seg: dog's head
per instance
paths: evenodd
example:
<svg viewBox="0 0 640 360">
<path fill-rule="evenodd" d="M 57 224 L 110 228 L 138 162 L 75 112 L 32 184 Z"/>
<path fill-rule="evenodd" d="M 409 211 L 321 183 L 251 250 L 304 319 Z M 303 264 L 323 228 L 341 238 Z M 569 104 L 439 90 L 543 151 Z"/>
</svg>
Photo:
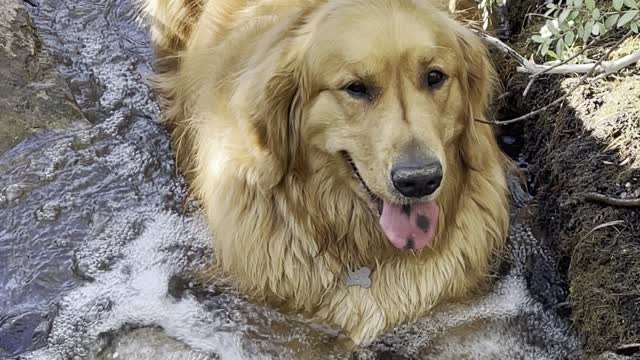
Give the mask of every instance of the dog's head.
<svg viewBox="0 0 640 360">
<path fill-rule="evenodd" d="M 473 121 L 483 119 L 492 92 L 493 71 L 484 48 L 476 36 L 425 1 L 368 0 L 352 1 L 330 1 L 319 8 L 304 11 L 280 29 L 272 44 L 264 44 L 264 60 L 249 74 L 261 80 L 253 86 L 253 123 L 259 140 L 274 160 L 272 173 L 279 179 L 304 168 L 311 151 L 330 156 L 350 172 L 337 171 L 369 205 L 391 243 L 398 248 L 418 249 L 430 244 L 435 236 L 442 193 L 460 190 L 452 184 L 458 182 L 465 169 L 479 169 L 495 159 L 494 138 L 489 126 Z"/>
</svg>

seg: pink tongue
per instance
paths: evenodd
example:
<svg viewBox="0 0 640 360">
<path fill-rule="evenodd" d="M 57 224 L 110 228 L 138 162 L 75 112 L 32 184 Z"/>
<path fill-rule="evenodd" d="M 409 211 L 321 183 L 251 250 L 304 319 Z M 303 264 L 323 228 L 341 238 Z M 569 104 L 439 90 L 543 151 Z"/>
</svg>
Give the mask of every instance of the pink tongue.
<svg viewBox="0 0 640 360">
<path fill-rule="evenodd" d="M 432 243 L 435 233 L 438 216 L 438 206 L 433 202 L 425 202 L 402 206 L 394 205 L 384 202 L 380 223 L 387 237 L 396 248 L 403 249 L 420 249 Z"/>
</svg>

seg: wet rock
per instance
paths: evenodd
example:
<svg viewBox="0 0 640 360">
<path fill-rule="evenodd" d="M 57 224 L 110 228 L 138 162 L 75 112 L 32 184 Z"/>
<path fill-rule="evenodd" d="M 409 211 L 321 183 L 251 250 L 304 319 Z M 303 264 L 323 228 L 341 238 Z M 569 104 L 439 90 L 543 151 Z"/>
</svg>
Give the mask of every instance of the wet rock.
<svg viewBox="0 0 640 360">
<path fill-rule="evenodd" d="M 143 68 L 131 50 L 131 43 L 112 40 L 124 38 L 117 31 L 128 31 L 114 25 L 110 41 L 104 39 L 107 20 L 103 17 L 105 2 L 75 3 L 47 1 L 33 12 L 43 11 L 43 16 L 31 18 L 19 0 L 0 0 L 0 220 L 0 339 L 5 342 L 0 347 L 0 359 L 42 346 L 47 340 L 53 340 L 49 347 L 61 347 L 63 342 L 68 353 L 57 352 L 67 358 L 85 355 L 90 347 L 86 343 L 70 344 L 64 342 L 65 337 L 50 339 L 50 328 L 38 325 L 36 321 L 17 322 L 13 319 L 35 319 L 70 290 L 92 281 L 91 272 L 109 269 L 125 243 L 104 243 L 104 248 L 91 254 L 103 257 L 94 263 L 79 247 L 90 238 L 97 238 L 113 214 L 124 209 L 134 209 L 142 204 L 164 210 L 178 208 L 184 194 L 182 181 L 176 174 L 171 156 L 167 131 L 155 120 L 155 109 L 148 106 L 150 100 L 148 85 L 141 81 Z M 66 84 L 88 73 L 98 73 L 97 81 L 109 80 L 105 84 L 115 89 L 103 103 L 127 105 L 117 109 L 110 108 L 100 122 L 92 125 L 84 117 L 86 109 L 78 110 L 75 99 L 86 100 L 79 94 L 73 94 Z M 121 57 L 101 68 L 104 59 L 91 57 L 96 54 L 69 51 L 69 43 L 82 48 L 72 31 L 87 35 L 88 41 L 122 47 L 104 52 Z M 97 25 L 75 22 L 82 12 L 49 11 L 51 6 L 77 10 L 78 4 L 89 8 L 85 18 L 102 21 Z M 92 66 L 83 68 L 84 73 L 67 71 L 65 55 Z M 60 330 L 69 335 L 84 331 L 76 321 Z M 113 7 L 115 21 L 123 17 Z M 45 31 L 57 25 L 56 35 Z M 130 234 L 139 234 L 140 228 L 132 228 Z M 97 311 L 109 311 L 102 306 Z M 101 104 L 99 96 L 94 102 Z M 45 16 L 61 16 L 54 19 Z"/>
<path fill-rule="evenodd" d="M 46 340 L 51 328 L 55 315 L 55 307 L 51 307 L 49 313 L 29 312 L 12 315 L 0 315 L 0 355 L 5 355 L 2 358 L 19 354 L 25 351 L 38 349 L 46 345 Z"/>
<path fill-rule="evenodd" d="M 74 123 L 86 124 L 79 110 L 73 103 L 72 97 L 66 85 L 56 71 L 54 60 L 43 49 L 41 41 L 22 2 L 14 0 L 0 0 L 0 130 L 0 154 L 30 135 L 41 129 L 60 129 Z"/>
<path fill-rule="evenodd" d="M 141 328 L 143 329 L 132 330 L 127 337 L 117 338 L 98 356 L 97 360 L 117 360 L 122 359 L 151 360 L 156 360 L 162 358 L 168 358 L 188 360 L 217 360 L 221 358 L 213 354 L 198 351 L 192 349 L 183 343 L 167 336 L 162 330 L 153 328 Z"/>
<path fill-rule="evenodd" d="M 4 191 L 4 197 L 5 195 L 7 201 L 12 202 L 18 199 L 22 196 L 23 196 L 24 192 L 23 186 L 19 184 L 13 184 L 8 186 L 7 186 Z"/>
<path fill-rule="evenodd" d="M 56 202 L 51 202 L 46 204 L 42 207 L 36 211 L 35 216 L 38 221 L 54 221 L 57 217 L 60 211 L 60 207 Z"/>
</svg>

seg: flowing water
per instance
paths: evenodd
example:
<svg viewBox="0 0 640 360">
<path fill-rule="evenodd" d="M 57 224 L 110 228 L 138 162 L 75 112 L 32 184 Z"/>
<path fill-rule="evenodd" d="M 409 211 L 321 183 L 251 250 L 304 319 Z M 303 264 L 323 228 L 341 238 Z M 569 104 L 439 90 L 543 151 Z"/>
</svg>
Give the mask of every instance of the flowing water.
<svg viewBox="0 0 640 360">
<path fill-rule="evenodd" d="M 267 309 L 247 304 L 231 292 L 220 294 L 200 294 L 201 300 L 169 288 L 174 275 L 196 268 L 208 255 L 209 236 L 197 212 L 183 213 L 184 183 L 176 174 L 165 129 L 157 122 L 159 110 L 146 80 L 151 72 L 151 49 L 147 33 L 136 24 L 132 3 L 121 0 L 68 2 L 48 0 L 31 10 L 38 33 L 55 60 L 73 95 L 75 103 L 93 126 L 43 133 L 20 144 L 0 157 L 0 290 L 0 357 L 16 356 L 29 350 L 32 358 L 127 357 L 119 349 L 118 333 L 144 333 L 145 343 L 154 338 L 166 348 L 146 351 L 148 358 L 175 353 L 176 358 L 210 358 L 216 355 L 239 358 L 282 356 L 319 351 L 329 356 L 340 351 L 330 348 L 335 334 L 325 332 Z M 159 328 L 174 338 L 183 340 L 191 346 L 167 346 L 169 340 Z M 135 341 L 136 336 L 128 336 L 125 341 Z"/>
<path fill-rule="evenodd" d="M 65 80 L 85 121 L 65 130 L 43 132 L 24 141 L 0 156 L 0 358 L 53 359 L 345 359 L 352 357 L 346 341 L 336 332 L 246 301 L 229 289 L 196 290 L 183 274 L 202 268 L 211 254 L 208 244 L 212 241 L 198 211 L 198 203 L 185 203 L 184 180 L 176 174 L 166 130 L 158 123 L 159 108 L 146 80 L 151 72 L 151 51 L 147 33 L 137 25 L 131 0 L 100 0 L 84 1 L 45 0 L 30 10 L 37 31 Z M 419 330 L 389 335 L 378 348 L 418 349 L 455 327 L 487 320 L 491 326 L 463 339 L 454 336 L 451 344 L 436 341 L 441 347 L 430 347 L 431 358 L 449 358 L 442 354 L 494 344 L 501 351 L 525 351 L 531 359 L 548 358 L 521 344 L 520 334 L 509 330 L 517 319 L 527 319 L 517 328 L 552 336 L 563 351 L 572 351 L 579 346 L 564 323 L 550 315 L 531 297 L 522 277 L 507 277 L 494 293 L 471 304 L 455 306 L 424 320 Z M 518 250 L 523 259 L 538 252 Z"/>
</svg>

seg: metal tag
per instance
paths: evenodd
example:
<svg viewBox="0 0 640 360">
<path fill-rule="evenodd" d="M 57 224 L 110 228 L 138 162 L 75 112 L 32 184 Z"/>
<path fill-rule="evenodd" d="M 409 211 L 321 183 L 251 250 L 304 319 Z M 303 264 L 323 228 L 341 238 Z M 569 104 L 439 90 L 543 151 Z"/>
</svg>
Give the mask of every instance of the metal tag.
<svg viewBox="0 0 640 360">
<path fill-rule="evenodd" d="M 345 278 L 345 282 L 347 286 L 358 286 L 364 288 L 370 288 L 372 283 L 370 278 L 371 270 L 367 267 L 363 267 L 357 270 L 348 272 L 347 273 Z"/>
</svg>

